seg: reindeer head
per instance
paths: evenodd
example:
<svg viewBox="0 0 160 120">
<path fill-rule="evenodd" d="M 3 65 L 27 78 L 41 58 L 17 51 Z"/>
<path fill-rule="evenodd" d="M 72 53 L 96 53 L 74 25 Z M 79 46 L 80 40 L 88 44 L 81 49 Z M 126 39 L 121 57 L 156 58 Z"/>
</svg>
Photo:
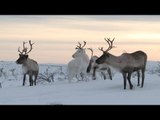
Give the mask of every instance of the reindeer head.
<svg viewBox="0 0 160 120">
<path fill-rule="evenodd" d="M 84 43 L 84 45 L 82 47 L 81 44 L 78 42 L 79 45 L 76 46 L 78 47 L 74 48 L 78 50 L 71 56 L 74 58 L 80 57 L 85 54 L 85 50 L 84 47 L 86 44 L 85 40 Z"/>
<path fill-rule="evenodd" d="M 109 47 L 105 50 L 103 50 L 103 47 L 102 47 L 98 49 L 104 53 L 96 60 L 97 65 L 98 64 L 101 64 L 105 62 L 108 57 L 109 59 L 109 53 L 107 52 L 116 46 L 113 46 L 113 43 L 114 39 L 116 38 L 113 38 L 113 40 L 110 40 L 110 38 L 106 38 L 108 39 L 104 38 L 107 43 L 108 43 Z"/>
<path fill-rule="evenodd" d="M 23 49 L 24 50 L 20 51 L 20 47 L 18 48 L 19 56 L 18 60 L 15 62 L 18 64 L 22 64 L 26 61 L 28 57 L 28 53 L 31 52 L 32 48 L 32 45 L 35 43 L 31 43 L 31 40 L 29 40 L 30 49 L 28 52 L 27 49 L 29 48 L 25 47 L 25 44 L 28 42 L 23 42 Z"/>
</svg>

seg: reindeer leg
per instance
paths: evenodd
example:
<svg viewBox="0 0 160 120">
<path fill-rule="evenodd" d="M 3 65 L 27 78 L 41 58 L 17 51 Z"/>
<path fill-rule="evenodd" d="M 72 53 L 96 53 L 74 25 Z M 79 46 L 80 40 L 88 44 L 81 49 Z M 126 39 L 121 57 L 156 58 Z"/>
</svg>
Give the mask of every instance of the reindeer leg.
<svg viewBox="0 0 160 120">
<path fill-rule="evenodd" d="M 138 77 L 138 82 L 137 86 L 140 86 L 140 74 L 139 70 L 137 71 Z"/>
<path fill-rule="evenodd" d="M 89 73 L 91 69 L 91 62 L 90 62 L 87 68 L 86 72 Z"/>
<path fill-rule="evenodd" d="M 104 80 L 106 80 L 106 76 L 104 72 L 101 72 L 102 76 L 103 74 Z"/>
<path fill-rule="evenodd" d="M 96 73 L 96 67 L 94 67 L 93 70 L 92 80 L 96 80 L 95 73 L 96 75 L 95 71 Z"/>
<path fill-rule="evenodd" d="M 32 75 L 29 75 L 29 78 L 30 86 L 33 86 L 33 82 Z"/>
<path fill-rule="evenodd" d="M 33 87 L 33 74 L 31 77 L 31 83 Z"/>
<path fill-rule="evenodd" d="M 23 87 L 25 84 L 26 74 L 24 74 L 23 81 Z"/>
<path fill-rule="evenodd" d="M 112 78 L 111 69 L 109 67 L 108 70 L 107 69 L 109 76 L 110 80 L 112 80 Z"/>
<path fill-rule="evenodd" d="M 144 83 L 145 73 L 144 74 L 145 70 L 143 68 L 142 71 L 142 79 L 141 88 L 142 88 Z"/>
<path fill-rule="evenodd" d="M 80 75 L 82 81 L 84 81 L 84 78 L 85 76 L 83 72 L 81 72 Z"/>
<path fill-rule="evenodd" d="M 126 89 L 126 73 L 124 72 L 121 74 L 123 75 L 124 83 L 124 89 Z"/>
<path fill-rule="evenodd" d="M 131 73 L 133 72 L 128 72 L 128 77 L 127 77 L 129 84 L 131 90 L 133 87 L 133 86 L 130 79 L 131 79 Z"/>
<path fill-rule="evenodd" d="M 38 75 L 37 73 L 35 76 L 34 83 L 35 87 L 36 86 L 36 82 Z"/>
</svg>

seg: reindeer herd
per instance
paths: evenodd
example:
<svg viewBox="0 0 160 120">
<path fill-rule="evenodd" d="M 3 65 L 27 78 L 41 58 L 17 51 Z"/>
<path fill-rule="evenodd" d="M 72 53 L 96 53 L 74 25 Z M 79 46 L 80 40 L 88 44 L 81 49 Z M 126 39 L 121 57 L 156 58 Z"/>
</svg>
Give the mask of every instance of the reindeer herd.
<svg viewBox="0 0 160 120">
<path fill-rule="evenodd" d="M 104 53 L 99 57 L 95 55 L 93 55 L 93 49 L 91 48 L 86 48 L 85 49 L 86 41 L 84 41 L 83 45 L 79 42 L 75 49 L 76 49 L 76 51 L 72 56 L 73 59 L 67 64 L 67 70 L 68 80 L 70 84 L 74 77 L 75 78 L 81 78 L 81 80 L 87 81 L 88 79 L 87 77 L 89 73 L 92 74 L 92 80 L 96 80 L 96 73 L 100 73 L 103 77 L 105 81 L 106 79 L 106 71 L 109 76 L 109 79 L 112 80 L 112 75 L 111 68 L 115 68 L 116 69 L 122 74 L 124 82 L 124 89 L 126 89 L 126 83 L 128 79 L 129 87 L 131 89 L 133 89 L 133 86 L 131 82 L 131 76 L 133 72 L 137 72 L 138 78 L 138 82 L 137 86 L 139 86 L 142 88 L 144 84 L 145 74 L 146 65 L 147 59 L 147 55 L 145 52 L 141 51 L 136 51 L 132 53 L 122 53 L 122 55 L 118 56 L 116 56 L 108 52 L 113 48 L 114 48 L 113 43 L 115 38 L 111 40 L 109 39 L 111 38 L 104 38 L 108 45 L 109 45 L 107 49 L 105 51 L 102 47 L 98 49 Z M 28 52 L 28 48 L 24 45 L 28 42 L 23 42 L 23 49 L 21 52 L 20 47 L 18 48 L 19 56 L 18 60 L 15 62 L 18 64 L 22 64 L 22 68 L 24 77 L 23 78 L 23 87 L 25 84 L 26 75 L 29 75 L 29 78 L 30 86 L 36 85 L 36 82 L 39 71 L 39 67 L 37 62 L 29 58 L 28 53 L 31 52 L 33 43 L 32 44 L 30 39 L 29 41 L 30 49 Z M 86 53 L 86 49 L 91 51 L 91 55 L 90 60 Z M 141 86 L 140 85 L 140 71 L 142 77 Z M 34 76 L 34 81 L 33 79 Z"/>
</svg>

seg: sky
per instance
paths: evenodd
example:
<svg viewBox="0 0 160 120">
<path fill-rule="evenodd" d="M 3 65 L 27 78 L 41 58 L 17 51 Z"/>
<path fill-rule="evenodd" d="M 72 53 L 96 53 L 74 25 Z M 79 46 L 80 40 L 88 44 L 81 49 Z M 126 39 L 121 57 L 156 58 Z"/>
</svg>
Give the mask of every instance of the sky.
<svg viewBox="0 0 160 120">
<path fill-rule="evenodd" d="M 97 49 L 100 47 L 103 47 L 107 49 L 108 46 L 104 38 L 108 38 L 112 39 L 115 38 L 114 43 L 115 48 L 109 51 L 116 56 L 118 56 L 125 52 L 133 52 L 138 50 L 142 50 L 148 54 L 148 60 L 159 61 L 160 59 L 160 22 L 160 15 L 0 15 L 0 61 L 15 61 L 19 58 L 18 47 L 22 48 L 23 41 L 27 41 L 31 40 L 34 44 L 33 49 L 29 54 L 30 58 L 35 60 L 39 63 L 48 63 L 67 64 L 72 58 L 72 54 L 77 51 L 75 48 L 79 42 L 83 44 L 83 40 L 87 42 L 85 47 L 93 49 L 95 55 L 99 56 L 103 53 Z M 91 54 L 89 50 L 85 50 L 89 57 Z"/>
</svg>

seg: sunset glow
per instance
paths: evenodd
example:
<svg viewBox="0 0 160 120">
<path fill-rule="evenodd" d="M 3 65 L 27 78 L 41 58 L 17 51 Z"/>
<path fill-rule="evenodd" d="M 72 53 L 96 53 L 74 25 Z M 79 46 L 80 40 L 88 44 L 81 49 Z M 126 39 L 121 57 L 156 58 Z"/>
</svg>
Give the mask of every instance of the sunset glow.
<svg viewBox="0 0 160 120">
<path fill-rule="evenodd" d="M 18 58 L 18 54 L 19 54 L 17 50 L 19 46 L 22 47 L 22 42 L 30 40 L 35 43 L 32 52 L 28 55 L 32 58 L 36 60 L 40 63 L 59 63 L 66 64 L 72 59 L 71 55 L 75 52 L 75 48 L 78 42 L 82 42 L 85 40 L 87 43 L 86 48 L 90 47 L 94 49 L 94 54 L 99 56 L 103 53 L 97 49 L 100 47 L 108 48 L 104 38 L 115 38 L 114 45 L 117 47 L 113 49 L 109 52 L 118 56 L 122 54 L 124 51 L 129 52 L 133 52 L 137 50 L 142 50 L 146 52 L 148 56 L 148 60 L 160 61 L 160 57 L 160 21 L 160 15 L 150 15 L 0 15 L 0 56 L 1 54 L 0 61 L 14 61 Z M 86 51 L 89 56 L 90 56 L 90 51 Z"/>
</svg>

